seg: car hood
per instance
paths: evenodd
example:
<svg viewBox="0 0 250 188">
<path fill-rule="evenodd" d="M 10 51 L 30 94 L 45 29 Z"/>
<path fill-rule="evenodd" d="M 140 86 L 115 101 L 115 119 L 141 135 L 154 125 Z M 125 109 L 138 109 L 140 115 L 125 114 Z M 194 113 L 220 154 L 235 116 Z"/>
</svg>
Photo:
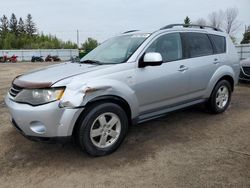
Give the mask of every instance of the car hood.
<svg viewBox="0 0 250 188">
<path fill-rule="evenodd" d="M 245 66 L 243 67 L 247 66 L 245 67 L 250 67 L 250 58 L 243 60 L 240 62 L 241 66 Z"/>
<path fill-rule="evenodd" d="M 50 87 L 54 83 L 64 79 L 85 73 L 93 71 L 107 68 L 114 65 L 100 65 L 88 64 L 72 63 L 68 62 L 70 63 L 63 63 L 50 66 L 35 70 L 19 76 L 14 80 L 14 84 L 15 84 L 21 87 L 30 88 L 35 88 Z"/>
</svg>

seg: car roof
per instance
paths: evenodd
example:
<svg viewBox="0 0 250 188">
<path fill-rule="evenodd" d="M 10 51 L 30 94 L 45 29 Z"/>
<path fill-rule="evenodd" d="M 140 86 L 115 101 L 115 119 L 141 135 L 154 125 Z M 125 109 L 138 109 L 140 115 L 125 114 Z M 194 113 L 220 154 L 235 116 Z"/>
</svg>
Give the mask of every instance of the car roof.
<svg viewBox="0 0 250 188">
<path fill-rule="evenodd" d="M 221 30 L 214 27 L 207 26 L 195 25 L 191 25 L 187 27 L 186 28 L 184 24 L 170 24 L 172 25 L 168 25 L 158 30 L 154 31 L 149 31 L 131 30 L 127 31 L 121 34 L 123 35 L 140 34 L 157 34 L 169 32 L 196 32 L 212 34 L 217 35 L 224 36 L 228 35 L 226 33 Z"/>
</svg>

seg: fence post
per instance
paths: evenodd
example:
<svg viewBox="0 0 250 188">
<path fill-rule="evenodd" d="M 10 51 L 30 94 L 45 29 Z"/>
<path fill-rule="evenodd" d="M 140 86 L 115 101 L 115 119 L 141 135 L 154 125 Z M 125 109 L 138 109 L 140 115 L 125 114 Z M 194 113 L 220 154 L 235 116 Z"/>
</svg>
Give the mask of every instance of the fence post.
<svg viewBox="0 0 250 188">
<path fill-rule="evenodd" d="M 240 55 L 240 60 L 244 59 L 243 58 L 243 45 L 241 45 L 240 52 L 241 52 Z"/>
<path fill-rule="evenodd" d="M 23 50 L 21 50 L 21 60 L 23 63 L 24 59 L 23 54 Z"/>
</svg>

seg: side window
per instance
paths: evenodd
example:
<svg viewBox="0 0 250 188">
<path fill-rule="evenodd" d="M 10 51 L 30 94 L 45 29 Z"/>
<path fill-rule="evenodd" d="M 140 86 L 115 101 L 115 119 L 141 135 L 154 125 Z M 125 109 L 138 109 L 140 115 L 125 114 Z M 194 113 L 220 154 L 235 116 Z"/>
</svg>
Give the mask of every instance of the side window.
<svg viewBox="0 0 250 188">
<path fill-rule="evenodd" d="M 204 56 L 213 54 L 213 50 L 212 45 L 209 39 L 207 34 L 199 33 L 182 33 L 182 34 L 184 41 L 184 46 L 185 56 L 186 58 L 191 57 L 189 58 L 195 57 Z"/>
<path fill-rule="evenodd" d="M 216 35 L 212 35 L 210 34 L 209 36 L 213 43 L 215 49 L 215 53 L 225 53 L 226 51 L 226 42 L 225 37 Z"/>
<path fill-rule="evenodd" d="M 154 41 L 148 48 L 145 53 L 150 52 L 157 52 L 161 54 L 163 59 L 163 62 L 175 61 L 176 60 L 182 59 L 182 48 L 180 34 L 178 33 L 172 33 L 168 34 L 161 36 Z"/>
</svg>

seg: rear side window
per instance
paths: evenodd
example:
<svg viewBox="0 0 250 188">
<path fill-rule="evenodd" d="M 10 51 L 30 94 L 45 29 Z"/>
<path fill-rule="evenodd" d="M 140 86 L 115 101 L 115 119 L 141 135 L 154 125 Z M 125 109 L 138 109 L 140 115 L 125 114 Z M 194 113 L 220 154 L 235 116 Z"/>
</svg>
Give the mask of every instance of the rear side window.
<svg viewBox="0 0 250 188">
<path fill-rule="evenodd" d="M 225 37 L 216 35 L 212 35 L 210 34 L 209 36 L 212 42 L 213 42 L 214 48 L 215 53 L 225 53 L 226 51 L 226 42 Z"/>
<path fill-rule="evenodd" d="M 207 34 L 199 33 L 181 33 L 184 44 L 184 54 L 186 58 L 191 58 L 196 57 L 209 55 L 213 54 L 213 48 L 209 38 Z"/>
</svg>

